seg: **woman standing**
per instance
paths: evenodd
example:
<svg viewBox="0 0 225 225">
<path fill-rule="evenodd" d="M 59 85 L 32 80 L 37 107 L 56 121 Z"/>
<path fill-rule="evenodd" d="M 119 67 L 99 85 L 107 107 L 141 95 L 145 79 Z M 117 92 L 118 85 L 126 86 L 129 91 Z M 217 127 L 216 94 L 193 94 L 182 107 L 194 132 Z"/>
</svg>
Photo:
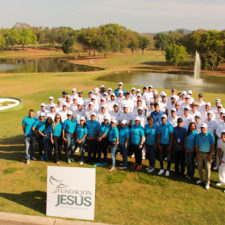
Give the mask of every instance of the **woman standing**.
<svg viewBox="0 0 225 225">
<path fill-rule="evenodd" d="M 154 123 L 154 118 L 151 116 L 147 118 L 149 124 L 145 125 L 145 132 L 146 140 L 145 145 L 146 143 L 146 149 L 148 154 L 149 160 L 149 167 L 146 169 L 148 173 L 152 173 L 154 171 L 155 165 L 155 154 L 157 139 L 157 127 Z"/>
<path fill-rule="evenodd" d="M 50 160 L 52 151 L 52 145 L 50 139 L 51 139 L 52 125 L 52 118 L 50 117 L 49 116 L 46 120 L 45 126 L 44 124 L 42 127 L 40 127 L 38 131 L 41 136 L 43 136 L 44 150 L 44 155 L 45 161 L 49 162 L 48 161 Z"/>
<path fill-rule="evenodd" d="M 121 129 L 119 131 L 119 144 L 122 154 L 123 160 L 122 167 L 121 165 L 120 169 L 123 170 L 127 168 L 127 158 L 129 143 L 130 135 L 130 131 L 126 120 L 122 120 L 121 123 Z"/>
<path fill-rule="evenodd" d="M 87 134 L 88 133 L 87 128 L 85 121 L 85 118 L 83 117 L 80 118 L 80 123 L 76 128 L 75 136 L 76 140 L 77 143 L 80 150 L 81 158 L 80 165 L 83 165 L 84 163 L 84 147 Z"/>
<path fill-rule="evenodd" d="M 132 153 L 133 151 L 135 154 L 135 163 L 132 167 L 132 168 L 136 168 L 137 171 L 140 171 L 142 168 L 142 153 L 143 145 L 145 140 L 145 136 L 144 129 L 140 124 L 140 117 L 136 117 L 135 119 L 135 123 L 136 124 L 132 125 L 130 132 L 131 144 Z"/>
<path fill-rule="evenodd" d="M 112 162 L 112 166 L 110 170 L 109 171 L 111 172 L 115 170 L 116 162 L 116 153 L 117 147 L 119 143 L 119 132 L 117 126 L 117 122 L 116 120 L 112 120 L 111 123 L 111 128 L 108 134 L 108 138 L 110 143 L 111 149 Z"/>
<path fill-rule="evenodd" d="M 61 158 L 62 141 L 62 133 L 63 123 L 62 123 L 60 114 L 56 114 L 55 119 L 52 125 L 51 140 L 51 142 L 54 146 L 54 159 L 57 165 L 58 163 L 59 165 L 59 161 Z"/>
<path fill-rule="evenodd" d="M 197 134 L 198 134 L 196 128 L 196 124 L 193 122 L 192 121 L 189 125 L 188 129 L 184 142 L 184 146 L 186 154 L 187 168 L 187 174 L 186 178 L 189 180 L 190 180 L 194 177 L 195 167 L 195 161 L 196 151 L 195 147 Z"/>
</svg>

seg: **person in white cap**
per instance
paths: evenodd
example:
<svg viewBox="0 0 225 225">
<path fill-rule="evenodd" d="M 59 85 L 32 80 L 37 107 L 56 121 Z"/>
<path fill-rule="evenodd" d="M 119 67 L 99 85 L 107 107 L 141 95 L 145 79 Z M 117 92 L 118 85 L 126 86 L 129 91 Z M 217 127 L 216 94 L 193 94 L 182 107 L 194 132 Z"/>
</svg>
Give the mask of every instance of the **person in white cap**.
<svg viewBox="0 0 225 225">
<path fill-rule="evenodd" d="M 111 120 L 110 115 L 107 111 L 107 106 L 106 105 L 102 105 L 101 107 L 101 111 L 98 113 L 97 114 L 97 119 L 96 119 L 99 123 L 100 124 L 104 121 L 104 117 L 107 116 L 108 116 Z"/>
<path fill-rule="evenodd" d="M 82 102 L 82 105 L 84 103 L 83 96 L 83 92 L 84 91 L 80 90 L 79 89 L 78 94 L 77 100 L 81 102 Z"/>
<path fill-rule="evenodd" d="M 133 125 L 132 126 L 130 130 L 130 135 L 131 149 L 131 153 L 134 153 L 135 155 L 135 163 L 132 167 L 132 168 L 136 168 L 136 171 L 140 171 L 142 168 L 142 151 L 145 139 L 145 136 L 144 129 L 140 124 L 140 119 L 139 117 L 135 117 L 134 120 L 135 120 L 135 124 Z"/>
<path fill-rule="evenodd" d="M 117 127 L 117 122 L 116 120 L 112 120 L 111 122 L 111 126 L 109 131 L 108 134 L 108 138 L 110 145 L 111 149 L 112 165 L 111 169 L 109 171 L 111 172 L 115 170 L 116 164 L 116 153 L 117 147 L 119 143 L 119 131 Z"/>
<path fill-rule="evenodd" d="M 58 98 L 57 105 L 55 108 L 56 113 L 59 113 L 62 109 L 62 102 L 61 98 Z"/>
<path fill-rule="evenodd" d="M 69 95 L 67 95 L 66 98 L 65 104 L 66 103 L 68 108 L 73 104 L 71 100 L 71 96 Z"/>
<path fill-rule="evenodd" d="M 207 118 L 208 112 L 210 109 L 211 111 L 211 103 L 210 102 L 206 102 L 205 105 L 204 110 L 201 111 L 201 118 L 203 124 Z M 215 117 L 215 116 L 213 112 L 212 113 L 214 119 Z"/>
<path fill-rule="evenodd" d="M 191 107 L 186 106 L 184 109 L 184 113 L 182 117 L 181 117 L 183 120 L 183 124 L 187 129 L 189 125 L 192 121 L 193 123 L 193 117 L 189 114 L 190 108 Z"/>
<path fill-rule="evenodd" d="M 107 161 L 107 155 L 108 139 L 108 133 L 110 130 L 110 119 L 111 119 L 109 115 L 105 115 L 107 116 L 104 116 L 104 121 L 100 124 L 98 138 L 97 137 L 98 145 L 98 162 L 102 161 L 101 160 L 101 156 L 103 152 L 104 158 L 103 162 L 106 163 Z"/>
<path fill-rule="evenodd" d="M 63 127 L 62 138 L 66 146 L 65 145 L 66 155 L 67 163 L 70 164 L 72 160 L 73 163 L 74 162 L 73 153 L 74 155 L 75 145 L 75 132 L 77 124 L 77 122 L 76 118 L 73 118 L 72 113 L 73 115 L 72 111 L 68 111 L 67 114 L 68 119 L 65 120 L 63 124 Z"/>
<path fill-rule="evenodd" d="M 212 134 L 213 132 L 214 137 L 216 137 L 216 133 L 217 125 L 216 121 L 213 119 L 213 112 L 212 110 L 208 110 L 207 114 L 207 118 L 204 122 L 206 123 L 208 127 L 208 132 L 209 130 Z"/>
<path fill-rule="evenodd" d="M 50 111 L 50 107 L 52 106 L 56 107 L 56 104 L 52 101 L 54 100 L 53 96 L 50 96 L 49 99 L 49 103 L 45 106 L 46 108 L 46 110 Z"/>
<path fill-rule="evenodd" d="M 132 99 L 131 101 L 130 94 L 130 92 L 127 92 L 125 96 L 125 98 L 126 99 L 122 100 L 121 105 L 122 105 L 121 109 L 122 109 L 124 105 L 128 105 L 129 112 L 133 112 L 134 107 L 134 103 Z"/>
<path fill-rule="evenodd" d="M 190 112 L 188 113 L 192 116 L 193 120 L 197 114 L 198 115 L 200 119 L 201 115 L 201 114 L 198 110 L 198 106 L 197 102 L 192 102 L 190 106 L 191 108 Z"/>
<path fill-rule="evenodd" d="M 171 124 L 167 122 L 167 115 L 165 114 L 164 113 L 161 117 L 162 122 L 160 126 L 158 126 L 158 132 L 157 143 L 160 155 L 160 168 L 161 168 L 158 173 L 158 175 L 162 175 L 164 172 L 164 168 L 163 164 L 164 162 L 164 158 L 167 157 L 167 169 L 165 175 L 165 176 L 169 176 L 170 174 L 172 148 L 173 134 L 174 130 Z"/>
<path fill-rule="evenodd" d="M 112 88 L 108 88 L 108 91 L 107 92 L 110 97 L 112 93 L 113 95 Z"/>
<path fill-rule="evenodd" d="M 77 109 L 77 97 L 73 97 L 72 102 L 73 103 L 69 106 L 69 110 L 73 112 L 74 113 Z"/>
<path fill-rule="evenodd" d="M 114 90 L 114 92 L 118 98 L 119 94 L 119 91 L 122 90 L 124 95 L 126 94 L 126 91 L 123 87 L 123 83 L 121 82 L 118 83 L 118 88 Z"/>
<path fill-rule="evenodd" d="M 151 100 L 153 97 L 153 95 L 152 88 L 150 88 L 147 86 L 146 85 L 143 89 L 143 99 L 145 100 L 146 104 L 149 104 Z M 150 93 L 149 91 L 150 89 Z"/>
<path fill-rule="evenodd" d="M 74 96 L 75 97 L 77 98 L 78 96 L 76 92 L 76 88 L 73 88 L 72 91 L 71 98 L 72 100 Z"/>
<path fill-rule="evenodd" d="M 201 116 L 200 115 L 196 115 L 195 118 L 194 123 L 195 121 L 196 126 L 196 130 L 198 134 L 201 133 L 201 127 L 203 123 L 201 123 Z"/>
<path fill-rule="evenodd" d="M 166 114 L 169 116 L 167 117 L 171 116 L 171 111 L 174 107 L 175 109 L 176 97 L 177 96 L 173 95 L 171 96 L 170 97 L 167 101 L 166 110 Z"/>
<path fill-rule="evenodd" d="M 184 110 L 185 107 L 189 107 L 190 109 L 190 104 L 191 104 L 190 100 L 190 96 L 188 95 L 186 95 L 185 98 L 185 103 L 184 101 L 181 105 L 181 110 Z"/>
<path fill-rule="evenodd" d="M 205 111 L 205 104 L 206 104 L 203 99 L 203 95 L 204 94 L 200 93 L 199 92 L 198 99 L 197 103 L 199 107 L 198 110 L 201 114 Z"/>
<path fill-rule="evenodd" d="M 185 103 L 185 98 L 187 94 L 187 92 L 186 91 L 182 91 L 180 95 L 179 94 L 179 99 L 176 101 L 178 101 L 182 104 L 183 103 Z"/>
<path fill-rule="evenodd" d="M 68 104 L 64 103 L 63 102 L 62 109 L 59 113 L 61 117 L 62 122 L 64 123 L 64 122 L 67 118 L 67 111 L 68 113 L 67 105 Z"/>
<path fill-rule="evenodd" d="M 192 97 L 193 93 L 192 90 L 188 90 L 187 94 L 190 96 L 190 103 L 192 104 L 194 102 L 194 98 Z"/>
<path fill-rule="evenodd" d="M 116 97 L 115 93 L 112 93 L 110 96 L 110 100 L 108 102 L 108 108 L 109 112 L 113 111 L 114 104 L 116 103 Z"/>
<path fill-rule="evenodd" d="M 217 113 L 215 113 L 215 119 L 218 125 L 222 122 L 223 122 L 223 113 L 225 113 L 225 109 L 222 108 L 222 105 L 218 105 L 217 109 Z"/>
<path fill-rule="evenodd" d="M 221 104 L 221 99 L 216 99 L 215 101 L 215 105 L 212 109 L 215 114 L 218 112 L 218 105 Z"/>
<path fill-rule="evenodd" d="M 136 89 L 137 88 L 133 87 L 131 89 L 131 100 L 132 98 L 133 102 L 136 102 L 137 101 L 136 94 Z"/>
<path fill-rule="evenodd" d="M 220 182 L 215 185 L 220 186 L 225 184 L 225 128 L 221 133 L 221 137 L 218 141 L 217 148 L 218 148 L 219 164 L 219 178 Z"/>
<path fill-rule="evenodd" d="M 198 170 L 200 178 L 196 183 L 198 184 L 205 183 L 205 189 L 207 189 L 207 191 L 210 187 L 210 179 L 211 171 L 212 157 L 214 152 L 215 146 L 214 148 L 215 142 L 215 140 L 213 134 L 206 129 L 208 128 L 206 123 L 203 123 L 201 127 L 201 133 L 197 135 L 196 142 L 196 155 Z M 206 173 L 203 173 L 203 169 L 204 171 Z"/>
<path fill-rule="evenodd" d="M 174 108 L 172 108 L 171 111 L 171 116 L 168 117 L 168 121 L 173 127 L 173 128 L 177 126 L 177 121 L 178 117 L 176 113 L 176 109 Z"/>
<path fill-rule="evenodd" d="M 147 123 L 148 123 L 147 120 L 146 115 L 145 117 L 145 112 L 142 107 L 138 107 L 137 112 L 138 113 L 133 113 L 133 118 L 138 117 L 140 118 L 140 125 L 144 128 Z M 132 124 L 135 124 L 135 122 L 133 119 Z"/>
<path fill-rule="evenodd" d="M 119 146 L 122 153 L 123 160 L 122 164 L 120 168 L 122 170 L 127 169 L 127 158 L 129 145 L 130 135 L 130 130 L 127 124 L 127 122 L 126 120 L 122 120 L 121 123 L 121 129 L 119 131 Z"/>
<path fill-rule="evenodd" d="M 125 97 L 122 90 L 119 90 L 118 92 L 118 96 L 116 100 L 116 101 L 119 105 L 120 108 L 122 108 L 122 102 L 124 101 Z"/>
<path fill-rule="evenodd" d="M 50 111 L 47 115 L 47 117 L 51 117 L 52 119 L 52 121 L 54 121 L 56 113 L 55 110 L 55 106 L 52 105 L 50 108 Z"/>
<path fill-rule="evenodd" d="M 160 104 L 160 110 L 164 112 L 165 114 L 167 107 L 167 97 L 166 93 L 162 93 Z"/>
<path fill-rule="evenodd" d="M 96 110 L 94 110 L 94 106 L 93 102 L 89 102 L 88 107 L 87 111 L 86 109 L 85 112 L 85 117 L 87 121 L 91 119 L 91 115 L 94 111 L 96 114 Z"/>
<path fill-rule="evenodd" d="M 45 114 L 45 119 L 47 115 L 47 113 L 50 111 L 46 110 L 45 105 L 46 107 L 45 103 L 41 103 L 41 108 L 38 112 L 37 110 L 36 118 L 39 119 L 42 112 L 43 113 Z"/>
<path fill-rule="evenodd" d="M 175 105 L 176 113 L 178 117 L 182 117 L 184 112 L 180 109 L 180 107 L 181 103 L 178 101 L 176 101 Z"/>
<path fill-rule="evenodd" d="M 80 119 L 81 117 L 85 117 L 85 111 L 84 111 L 82 102 L 78 101 L 77 106 L 77 110 L 74 111 L 73 116 L 75 118 L 76 118 L 78 124 L 80 124 Z"/>
<path fill-rule="evenodd" d="M 89 102 L 91 102 L 91 99 L 93 95 L 93 91 L 90 90 L 88 93 L 88 97 L 84 99 L 84 109 L 86 110 L 88 107 Z"/>
<path fill-rule="evenodd" d="M 80 161 L 80 165 L 83 165 L 84 163 L 84 157 L 85 149 L 84 151 L 85 143 L 88 131 L 87 128 L 85 121 L 85 119 L 86 118 L 82 117 L 80 119 L 80 123 L 81 124 L 77 125 L 75 135 L 76 142 L 79 148 L 80 152 L 81 159 Z"/>
<path fill-rule="evenodd" d="M 118 103 L 114 103 L 113 107 L 113 111 L 110 112 L 111 119 L 113 120 L 113 119 L 118 121 L 120 124 L 121 113 L 121 109 L 120 111 Z"/>
<path fill-rule="evenodd" d="M 94 109 L 96 112 L 99 111 L 99 105 L 100 99 L 98 102 L 96 95 L 94 95 L 91 97 L 91 101 L 93 104 Z"/>
<path fill-rule="evenodd" d="M 129 126 L 131 126 L 133 117 L 132 118 L 132 113 L 129 113 L 129 110 L 127 105 L 125 104 L 123 108 L 123 110 L 120 114 L 120 121 L 119 122 L 123 121 L 121 120 L 126 120 L 127 121 Z"/>
</svg>

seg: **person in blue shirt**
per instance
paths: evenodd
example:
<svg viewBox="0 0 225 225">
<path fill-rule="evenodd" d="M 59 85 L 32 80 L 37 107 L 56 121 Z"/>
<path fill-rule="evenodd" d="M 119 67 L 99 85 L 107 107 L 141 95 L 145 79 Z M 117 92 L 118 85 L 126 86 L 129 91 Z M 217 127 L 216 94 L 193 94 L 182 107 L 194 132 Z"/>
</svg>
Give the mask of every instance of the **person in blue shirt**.
<svg viewBox="0 0 225 225">
<path fill-rule="evenodd" d="M 44 157 L 46 162 L 48 162 L 50 160 L 52 151 L 51 135 L 52 129 L 52 119 L 51 117 L 47 117 L 45 124 L 38 129 L 39 134 L 42 136 L 43 136 L 44 150 Z"/>
<path fill-rule="evenodd" d="M 105 117 L 104 115 L 104 122 L 102 122 L 100 127 L 99 128 L 98 142 L 98 161 L 102 160 L 101 159 L 101 155 L 103 152 L 104 157 L 104 161 L 106 164 L 107 158 L 107 152 L 108 144 L 108 140 L 107 136 L 110 129 L 110 125 L 109 122 L 110 118 L 107 114 Z"/>
<path fill-rule="evenodd" d="M 59 165 L 59 160 L 61 159 L 62 141 L 62 134 L 63 124 L 61 119 L 61 115 L 60 114 L 56 114 L 55 119 L 52 125 L 51 140 L 51 142 L 54 146 L 54 159 L 57 165 L 58 163 Z"/>
<path fill-rule="evenodd" d="M 197 130 L 196 124 L 193 122 L 192 121 L 189 125 L 187 133 L 185 138 L 184 145 L 186 155 L 187 169 L 187 175 L 186 177 L 188 180 L 192 180 L 194 176 L 195 168 L 195 159 L 196 153 L 195 148 L 197 133 L 198 135 L 196 128 Z"/>
<path fill-rule="evenodd" d="M 110 170 L 109 171 L 111 172 L 115 170 L 116 162 L 116 153 L 117 147 L 119 143 L 119 131 L 117 127 L 117 122 L 115 119 L 111 121 L 111 125 L 110 130 L 108 134 L 108 138 L 111 148 L 112 164 L 112 166 Z"/>
<path fill-rule="evenodd" d="M 81 117 L 80 119 L 80 123 L 81 124 L 77 125 L 75 135 L 76 141 L 80 150 L 81 158 L 80 165 L 83 165 L 84 163 L 84 152 L 85 152 L 84 148 L 87 135 L 88 132 L 84 117 Z"/>
<path fill-rule="evenodd" d="M 67 114 L 67 118 L 69 118 L 65 120 L 63 124 L 63 128 L 62 135 L 63 141 L 65 142 L 66 146 L 65 150 L 66 150 L 67 163 L 70 164 L 72 160 L 73 163 L 74 161 L 73 156 L 75 148 L 75 132 L 77 124 L 77 122 L 76 118 L 73 118 L 72 113 L 72 111 L 68 111 Z"/>
<path fill-rule="evenodd" d="M 151 112 L 150 117 L 151 115 L 154 119 L 154 122 L 156 126 L 158 126 L 162 124 L 161 116 L 165 113 L 161 111 L 160 112 L 160 107 L 158 103 L 155 103 L 154 106 L 155 107 L 155 111 Z"/>
<path fill-rule="evenodd" d="M 26 163 L 29 164 L 30 164 L 30 159 L 32 160 L 36 160 L 34 156 L 34 142 L 35 138 L 34 133 L 32 129 L 34 124 L 37 120 L 34 116 L 34 110 L 32 109 L 30 110 L 29 111 L 29 116 L 25 117 L 22 122 L 22 127 L 25 137 L 24 136 L 25 144 L 25 153 Z"/>
<path fill-rule="evenodd" d="M 185 155 L 184 142 L 187 130 L 186 127 L 183 126 L 184 122 L 182 118 L 178 118 L 177 121 L 177 125 L 174 129 L 173 138 L 174 154 L 175 158 L 175 172 L 176 174 L 180 174 L 183 176 L 184 176 L 185 168 Z"/>
<path fill-rule="evenodd" d="M 148 120 L 148 124 L 145 125 L 145 133 L 146 139 L 145 141 L 146 149 L 149 159 L 149 167 L 147 168 L 147 172 L 150 173 L 152 173 L 154 171 L 155 165 L 155 155 L 157 140 L 157 127 L 154 123 L 154 118 L 151 116 L 150 116 L 146 119 Z"/>
<path fill-rule="evenodd" d="M 212 163 L 212 156 L 214 152 L 215 139 L 214 138 L 213 134 L 207 130 L 208 128 L 207 124 L 205 123 L 204 122 L 201 126 L 201 133 L 198 134 L 196 140 L 196 155 L 198 171 L 200 178 L 196 183 L 199 184 L 205 182 L 205 189 L 209 190 L 210 186 L 211 165 Z M 203 176 L 203 169 L 205 170 L 205 174 Z"/>
<path fill-rule="evenodd" d="M 45 113 L 43 112 L 41 112 L 39 118 L 40 119 L 36 121 L 33 125 L 32 129 L 35 134 L 38 144 L 38 147 L 40 159 L 42 162 L 44 159 L 44 153 L 43 155 L 44 149 L 43 140 L 43 136 L 40 135 L 38 131 L 39 128 L 45 124 Z"/>
<path fill-rule="evenodd" d="M 126 91 L 123 87 L 123 83 L 121 82 L 118 83 L 118 88 L 114 90 L 114 92 L 117 98 L 119 95 L 119 91 L 122 90 L 125 97 L 126 93 Z"/>
<path fill-rule="evenodd" d="M 122 120 L 121 123 L 121 129 L 119 131 L 119 146 L 121 150 L 123 159 L 122 167 L 121 165 L 120 169 L 123 170 L 127 168 L 127 157 L 129 144 L 130 136 L 130 132 L 129 127 L 127 123 L 129 123 L 126 120 Z"/>
<path fill-rule="evenodd" d="M 142 168 L 142 152 L 143 146 L 145 139 L 145 134 L 144 129 L 140 124 L 140 117 L 135 117 L 135 124 L 131 126 L 130 133 L 131 149 L 133 153 L 134 151 L 135 157 L 135 163 L 132 167 L 132 168 L 136 168 L 137 171 L 140 171 Z"/>
<path fill-rule="evenodd" d="M 87 137 L 87 145 L 88 159 L 89 163 L 95 163 L 96 161 L 97 147 L 98 149 L 97 143 L 97 139 L 99 131 L 99 129 L 100 125 L 98 121 L 96 121 L 96 113 L 93 112 L 91 115 L 91 120 L 88 120 L 86 124 L 87 124 L 87 132 L 88 130 Z"/>
<path fill-rule="evenodd" d="M 158 175 L 162 175 L 164 173 L 164 169 L 163 164 L 164 158 L 167 158 L 167 169 L 165 175 L 165 176 L 169 176 L 170 174 L 171 160 L 171 156 L 173 137 L 173 128 L 171 124 L 167 122 L 167 118 L 166 114 L 163 114 L 161 117 L 162 123 L 159 127 L 158 125 L 158 132 L 157 143 L 159 151 L 160 165 L 161 168 L 158 174 Z"/>
</svg>

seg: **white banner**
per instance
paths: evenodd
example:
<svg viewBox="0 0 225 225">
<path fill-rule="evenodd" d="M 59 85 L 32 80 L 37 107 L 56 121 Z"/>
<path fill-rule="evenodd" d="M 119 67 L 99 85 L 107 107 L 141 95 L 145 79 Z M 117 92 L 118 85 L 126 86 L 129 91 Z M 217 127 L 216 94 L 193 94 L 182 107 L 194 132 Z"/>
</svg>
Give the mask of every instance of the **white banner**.
<svg viewBox="0 0 225 225">
<path fill-rule="evenodd" d="M 48 166 L 47 177 L 47 205 L 46 214 L 49 216 L 53 216 L 69 218 L 83 219 L 90 220 L 94 220 L 95 200 L 95 192 L 96 172 L 95 168 L 86 168 L 64 167 Z"/>
</svg>

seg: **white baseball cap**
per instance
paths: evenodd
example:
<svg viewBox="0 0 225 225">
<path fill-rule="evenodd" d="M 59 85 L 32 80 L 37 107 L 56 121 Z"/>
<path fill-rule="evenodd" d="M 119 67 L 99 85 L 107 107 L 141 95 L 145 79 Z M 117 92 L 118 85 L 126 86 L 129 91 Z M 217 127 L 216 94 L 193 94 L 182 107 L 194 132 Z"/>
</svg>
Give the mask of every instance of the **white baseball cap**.
<svg viewBox="0 0 225 225">
<path fill-rule="evenodd" d="M 216 99 L 216 101 L 214 102 L 220 103 L 221 101 L 221 99 Z"/>
<path fill-rule="evenodd" d="M 88 102 L 90 103 L 88 104 L 93 106 L 94 105 L 93 102 Z"/>
<path fill-rule="evenodd" d="M 164 114 L 160 117 L 163 118 L 167 118 L 167 116 L 168 115 Z"/>
<path fill-rule="evenodd" d="M 201 128 L 207 128 L 208 127 L 206 123 L 203 123 L 201 126 Z"/>
<path fill-rule="evenodd" d="M 136 92 L 141 92 L 141 90 L 140 89 L 136 89 Z"/>
<path fill-rule="evenodd" d="M 176 112 L 176 108 L 173 108 L 170 110 Z"/>
<path fill-rule="evenodd" d="M 157 90 L 153 90 L 153 92 L 154 94 L 158 94 L 158 91 Z"/>
<path fill-rule="evenodd" d="M 75 96 L 74 95 L 73 100 L 77 100 L 77 97 Z"/>
<path fill-rule="evenodd" d="M 51 97 L 50 95 L 49 100 L 53 100 L 54 99 L 52 95 Z"/>
<path fill-rule="evenodd" d="M 104 120 L 110 120 L 110 117 L 107 115 L 105 115 L 104 118 Z"/>
<path fill-rule="evenodd" d="M 106 86 L 102 85 L 101 84 L 100 88 L 104 88 Z"/>
<path fill-rule="evenodd" d="M 137 97 L 140 97 L 143 96 L 139 93 L 138 95 L 137 93 Z"/>
<path fill-rule="evenodd" d="M 82 101 L 78 101 L 77 104 L 78 105 L 83 105 L 83 102 Z"/>
<path fill-rule="evenodd" d="M 93 95 L 92 94 L 91 99 L 96 99 L 96 97 L 97 96 Z"/>
<path fill-rule="evenodd" d="M 134 87 L 132 87 L 131 90 L 136 90 L 136 88 Z"/>
<path fill-rule="evenodd" d="M 123 85 L 123 83 L 121 82 L 119 82 L 118 85 Z"/>
<path fill-rule="evenodd" d="M 114 103 L 113 106 L 113 107 L 116 106 L 118 107 L 119 106 L 118 103 Z"/>
<path fill-rule="evenodd" d="M 117 120 L 114 119 L 110 122 L 117 124 Z"/>
<path fill-rule="evenodd" d="M 72 111 L 69 110 L 67 113 L 67 115 L 72 115 L 73 114 Z"/>
<path fill-rule="evenodd" d="M 121 123 L 123 124 L 127 124 L 127 120 L 122 120 Z"/>
<path fill-rule="evenodd" d="M 97 113 L 93 112 L 92 111 L 91 116 L 96 116 L 96 114 Z"/>
<path fill-rule="evenodd" d="M 85 121 L 85 117 L 82 116 L 80 119 L 81 122 L 81 120 Z"/>
<path fill-rule="evenodd" d="M 190 109 L 190 107 L 189 106 L 185 106 L 184 109 L 185 111 L 185 109 L 189 111 Z"/>
<path fill-rule="evenodd" d="M 188 93 L 186 91 L 182 91 L 181 93 L 182 95 L 186 95 Z"/>
<path fill-rule="evenodd" d="M 192 95 L 192 90 L 188 90 L 188 95 Z"/>
<path fill-rule="evenodd" d="M 190 95 L 185 95 L 187 96 L 184 98 L 189 99 L 191 98 Z"/>
<path fill-rule="evenodd" d="M 60 98 L 58 98 L 58 102 L 62 102 L 62 99 Z"/>
<path fill-rule="evenodd" d="M 104 101 L 105 101 L 107 100 L 103 97 L 99 100 Z"/>
<path fill-rule="evenodd" d="M 135 121 L 140 121 L 141 120 L 140 117 L 136 116 L 138 117 L 135 117 Z"/>
<path fill-rule="evenodd" d="M 123 106 L 123 108 L 128 108 L 128 104 L 126 103 L 124 103 Z"/>
<path fill-rule="evenodd" d="M 138 107 L 138 110 L 142 110 L 143 112 L 143 107 L 139 106 L 141 107 Z"/>
<path fill-rule="evenodd" d="M 108 91 L 112 91 L 112 88 L 108 88 Z"/>
<path fill-rule="evenodd" d="M 119 94 L 123 94 L 123 90 L 119 90 L 118 92 Z"/>
<path fill-rule="evenodd" d="M 211 106 L 211 103 L 210 102 L 206 102 L 206 104 L 207 106 Z"/>
<path fill-rule="evenodd" d="M 111 96 L 116 96 L 115 93 L 112 93 Z"/>
<path fill-rule="evenodd" d="M 73 87 L 72 92 L 76 92 L 76 88 L 74 88 Z"/>
<path fill-rule="evenodd" d="M 207 113 L 208 114 L 213 114 L 213 111 L 212 110 L 208 110 Z"/>
<path fill-rule="evenodd" d="M 40 116 L 44 116 L 45 118 L 45 114 L 46 113 L 42 112 L 41 111 Z"/>
<path fill-rule="evenodd" d="M 41 103 L 41 107 L 45 107 L 45 103 Z"/>
<path fill-rule="evenodd" d="M 107 106 L 105 105 L 101 105 L 101 108 L 107 108 Z"/>
</svg>

